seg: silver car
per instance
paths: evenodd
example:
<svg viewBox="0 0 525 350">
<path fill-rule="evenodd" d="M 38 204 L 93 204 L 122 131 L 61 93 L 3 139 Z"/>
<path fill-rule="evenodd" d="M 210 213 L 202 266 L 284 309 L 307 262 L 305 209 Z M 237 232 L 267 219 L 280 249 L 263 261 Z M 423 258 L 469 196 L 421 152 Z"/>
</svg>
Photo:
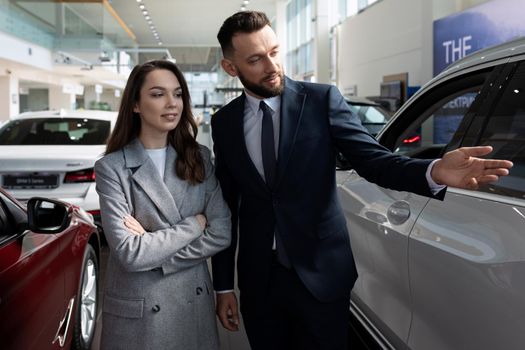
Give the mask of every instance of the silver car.
<svg viewBox="0 0 525 350">
<path fill-rule="evenodd" d="M 443 202 L 405 192 L 388 190 L 367 182 L 351 169 L 338 171 L 338 189 L 342 206 L 345 213 L 359 276 L 352 293 L 351 306 L 353 315 L 384 348 L 437 350 L 448 349 L 524 349 L 525 339 L 525 37 L 475 54 L 455 63 L 427 84 L 398 111 L 377 137 L 383 145 L 396 152 L 419 158 L 435 158 L 450 150 L 463 146 L 492 145 L 495 149 L 488 157 L 514 161 L 510 175 L 477 191 L 471 191 L 449 188 Z"/>
</svg>

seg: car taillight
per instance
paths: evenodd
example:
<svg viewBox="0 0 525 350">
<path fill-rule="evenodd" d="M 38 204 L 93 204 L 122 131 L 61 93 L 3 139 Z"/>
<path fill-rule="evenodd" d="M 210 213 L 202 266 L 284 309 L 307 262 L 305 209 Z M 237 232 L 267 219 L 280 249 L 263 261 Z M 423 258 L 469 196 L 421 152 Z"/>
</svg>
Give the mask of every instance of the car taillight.
<svg viewBox="0 0 525 350">
<path fill-rule="evenodd" d="M 410 144 L 420 141 L 421 137 L 422 136 L 417 135 L 412 137 L 411 137 L 403 140 L 403 143 L 406 144 Z"/>
<path fill-rule="evenodd" d="M 64 179 L 64 183 L 73 183 L 94 182 L 95 180 L 95 175 L 94 168 L 89 168 L 91 169 L 86 169 L 73 172 L 67 172 Z"/>
</svg>

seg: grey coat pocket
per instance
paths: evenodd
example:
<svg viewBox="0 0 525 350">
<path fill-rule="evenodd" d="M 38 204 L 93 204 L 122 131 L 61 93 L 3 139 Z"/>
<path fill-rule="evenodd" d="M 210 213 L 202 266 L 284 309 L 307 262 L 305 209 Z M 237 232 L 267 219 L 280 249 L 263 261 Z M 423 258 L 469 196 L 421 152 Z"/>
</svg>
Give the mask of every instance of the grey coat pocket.
<svg viewBox="0 0 525 350">
<path fill-rule="evenodd" d="M 144 299 L 138 299 L 120 298 L 112 296 L 106 294 L 104 297 L 103 310 L 105 312 L 116 316 L 128 318 L 143 318 Z"/>
</svg>

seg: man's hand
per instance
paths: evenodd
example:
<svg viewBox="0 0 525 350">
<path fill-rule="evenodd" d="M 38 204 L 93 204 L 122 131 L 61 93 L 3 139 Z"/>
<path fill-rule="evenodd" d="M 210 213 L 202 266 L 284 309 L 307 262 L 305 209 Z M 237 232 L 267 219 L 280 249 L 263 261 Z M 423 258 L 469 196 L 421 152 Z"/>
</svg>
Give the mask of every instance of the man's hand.
<svg viewBox="0 0 525 350">
<path fill-rule="evenodd" d="M 477 157 L 483 156 L 489 154 L 492 150 L 492 146 L 480 146 L 476 147 L 463 147 L 446 153 L 443 158 L 437 161 L 432 168 L 431 177 L 437 184 L 472 190 L 478 189 L 480 185 L 496 181 L 502 176 L 508 175 L 509 169 L 513 166 L 512 162 L 505 160 L 482 159 Z"/>
<path fill-rule="evenodd" d="M 217 303 L 216 308 L 216 313 L 221 323 L 225 329 L 232 331 L 239 331 L 239 320 L 237 299 L 234 292 L 227 292 L 225 293 L 217 293 L 216 296 Z"/>
</svg>

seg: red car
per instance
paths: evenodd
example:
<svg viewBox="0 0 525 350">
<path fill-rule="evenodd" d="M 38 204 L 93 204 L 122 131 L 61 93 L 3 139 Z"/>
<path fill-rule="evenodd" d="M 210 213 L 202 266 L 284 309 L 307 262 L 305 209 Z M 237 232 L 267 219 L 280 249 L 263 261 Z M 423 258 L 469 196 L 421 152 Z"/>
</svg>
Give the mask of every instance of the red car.
<svg viewBox="0 0 525 350">
<path fill-rule="evenodd" d="M 0 347 L 5 350 L 16 349 L 89 349 L 93 340 L 97 315 L 98 269 L 100 246 L 98 233 L 91 216 L 77 206 L 54 200 L 36 197 L 29 199 L 26 208 L 0 188 Z"/>
</svg>

